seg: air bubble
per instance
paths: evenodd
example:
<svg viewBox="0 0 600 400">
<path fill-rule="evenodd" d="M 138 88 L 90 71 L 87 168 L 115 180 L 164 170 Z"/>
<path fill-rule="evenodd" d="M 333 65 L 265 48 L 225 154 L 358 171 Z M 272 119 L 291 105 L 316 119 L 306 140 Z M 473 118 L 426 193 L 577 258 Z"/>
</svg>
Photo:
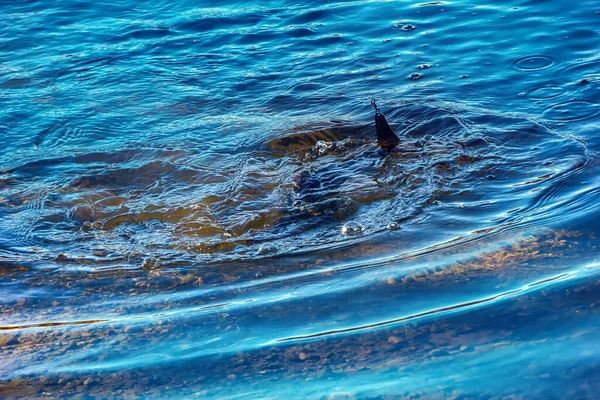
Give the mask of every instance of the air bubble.
<svg viewBox="0 0 600 400">
<path fill-rule="evenodd" d="M 364 232 L 366 229 L 361 223 L 353 221 L 348 221 L 350 222 L 345 223 L 341 229 L 341 233 L 346 236 L 349 236 L 358 235 Z"/>
<path fill-rule="evenodd" d="M 414 30 L 416 28 L 414 25 L 401 23 L 396 23 L 395 25 L 394 23 L 394 28 L 399 29 L 400 29 L 407 32 L 410 31 Z"/>
<path fill-rule="evenodd" d="M 294 206 L 292 207 L 299 209 L 301 212 L 306 207 L 306 203 L 304 201 L 300 200 L 295 200 L 292 205 Z"/>
<path fill-rule="evenodd" d="M 397 230 L 399 229 L 399 225 L 397 223 L 393 222 L 387 225 L 387 229 L 392 231 Z"/>
<path fill-rule="evenodd" d="M 412 80 L 417 80 L 421 78 L 422 78 L 423 75 L 420 73 L 413 73 L 409 75 L 408 78 Z"/>
<path fill-rule="evenodd" d="M 278 251 L 278 247 L 275 245 L 271 243 L 264 243 L 259 247 L 258 252 L 260 254 L 268 254 L 275 253 Z"/>
<path fill-rule="evenodd" d="M 153 257 L 147 257 L 142 261 L 142 265 L 141 266 L 143 269 L 150 270 L 157 268 L 159 265 L 159 260 Z"/>
</svg>

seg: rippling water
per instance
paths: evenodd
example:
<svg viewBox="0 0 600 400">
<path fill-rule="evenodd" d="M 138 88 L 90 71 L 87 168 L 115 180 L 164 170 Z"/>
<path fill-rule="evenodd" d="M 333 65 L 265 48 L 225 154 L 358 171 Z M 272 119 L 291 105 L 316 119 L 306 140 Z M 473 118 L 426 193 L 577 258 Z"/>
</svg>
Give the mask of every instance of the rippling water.
<svg viewBox="0 0 600 400">
<path fill-rule="evenodd" d="M 154 1 L 30 1 L 0 3 L 0 237 L 0 398 L 171 398 L 176 397 L 255 398 L 440 398 L 596 398 L 600 392 L 600 281 L 598 235 L 600 96 L 600 6 L 597 1 L 428 2 L 392 1 Z M 377 148 L 370 99 L 375 98 L 402 142 L 392 152 Z"/>
</svg>

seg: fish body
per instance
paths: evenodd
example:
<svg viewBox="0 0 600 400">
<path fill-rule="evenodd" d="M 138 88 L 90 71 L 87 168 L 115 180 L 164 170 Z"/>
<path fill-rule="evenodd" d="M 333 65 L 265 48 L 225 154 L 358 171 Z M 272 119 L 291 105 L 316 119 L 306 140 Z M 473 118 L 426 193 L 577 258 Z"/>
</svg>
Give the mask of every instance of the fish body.
<svg viewBox="0 0 600 400">
<path fill-rule="evenodd" d="M 346 156 L 339 158 L 337 162 L 302 170 L 293 178 L 294 203 L 302 206 L 304 210 L 312 214 L 318 214 L 322 213 L 333 214 L 339 218 L 345 216 L 358 208 L 358 204 L 348 195 L 352 192 L 356 193 L 372 191 L 373 178 L 378 175 L 377 161 L 389 151 L 393 150 L 401 141 L 392 129 L 383 114 L 372 100 L 371 104 L 375 107 L 375 129 L 378 146 L 386 152 L 382 153 L 369 150 L 363 151 L 353 157 Z M 316 156 L 323 154 L 343 153 L 349 148 L 360 146 L 361 142 L 354 143 L 357 139 L 348 138 L 340 142 L 318 142 L 314 147 Z M 366 193 L 360 197 L 372 198 L 370 194 Z M 384 192 L 383 197 L 388 197 Z"/>
</svg>

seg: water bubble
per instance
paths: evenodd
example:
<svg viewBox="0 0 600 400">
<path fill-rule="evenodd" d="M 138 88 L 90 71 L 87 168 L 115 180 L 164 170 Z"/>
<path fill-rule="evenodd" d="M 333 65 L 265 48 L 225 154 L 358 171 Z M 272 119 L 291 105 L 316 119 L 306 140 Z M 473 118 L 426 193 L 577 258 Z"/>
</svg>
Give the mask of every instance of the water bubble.
<svg viewBox="0 0 600 400">
<path fill-rule="evenodd" d="M 361 223 L 354 221 L 349 221 L 343 225 L 341 229 L 341 233 L 346 236 L 349 236 L 358 235 L 364 232 L 366 229 Z"/>
<path fill-rule="evenodd" d="M 589 83 L 591 79 L 583 78 L 576 81 L 577 86 L 578 85 L 584 85 Z"/>
<path fill-rule="evenodd" d="M 417 80 L 421 78 L 422 78 L 423 75 L 420 73 L 412 73 L 407 77 L 412 80 Z"/>
<path fill-rule="evenodd" d="M 275 253 L 278 251 L 278 247 L 275 245 L 271 243 L 264 243 L 259 247 L 258 252 L 260 254 L 266 254 Z"/>
<path fill-rule="evenodd" d="M 462 75 L 461 74 L 460 79 L 467 79 L 468 77 L 468 75 Z"/>
<path fill-rule="evenodd" d="M 64 253 L 60 253 L 56 255 L 55 260 L 56 261 L 58 262 L 67 261 L 68 259 L 67 255 Z"/>
<path fill-rule="evenodd" d="M 410 24 L 405 24 L 407 25 L 404 25 L 400 28 L 404 31 L 411 31 L 415 29 L 416 28 L 415 26 Z"/>
<path fill-rule="evenodd" d="M 294 208 L 297 208 L 302 211 L 306 207 L 306 203 L 304 201 L 300 200 L 295 200 L 292 205 L 293 205 Z"/>
<path fill-rule="evenodd" d="M 337 143 L 333 142 L 329 142 L 321 140 L 319 140 L 314 146 L 314 148 L 318 156 L 322 156 L 326 155 L 331 152 L 335 151 L 337 147 Z"/>
<path fill-rule="evenodd" d="M 97 229 L 98 230 L 102 229 L 102 222 L 98 221 L 96 221 L 92 223 L 91 226 L 93 229 Z"/>
<path fill-rule="evenodd" d="M 431 65 L 429 64 L 421 64 L 416 67 L 418 69 L 427 69 L 431 67 Z"/>
<path fill-rule="evenodd" d="M 256 272 L 255 275 L 256 278 L 261 278 L 263 277 L 263 273 L 259 271 L 260 272 Z"/>
<path fill-rule="evenodd" d="M 387 229 L 392 231 L 397 230 L 399 229 L 399 225 L 397 223 L 393 222 L 387 225 Z"/>
<path fill-rule="evenodd" d="M 160 265 L 159 260 L 153 257 L 146 257 L 142 262 L 142 263 L 141 267 L 144 269 L 149 270 L 157 268 Z"/>
</svg>

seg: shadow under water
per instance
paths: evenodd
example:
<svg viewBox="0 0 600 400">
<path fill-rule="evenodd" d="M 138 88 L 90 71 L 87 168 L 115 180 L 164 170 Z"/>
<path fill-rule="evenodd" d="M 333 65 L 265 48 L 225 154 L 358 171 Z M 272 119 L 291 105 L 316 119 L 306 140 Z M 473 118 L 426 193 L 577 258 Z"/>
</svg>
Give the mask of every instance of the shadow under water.
<svg viewBox="0 0 600 400">
<path fill-rule="evenodd" d="M 339 225 L 350 220 L 363 224 L 367 233 L 361 240 L 383 233 L 388 226 L 420 226 L 422 230 L 442 223 L 446 231 L 455 225 L 462 235 L 479 230 L 501 230 L 525 221 L 550 220 L 564 211 L 559 206 L 547 210 L 543 204 L 569 194 L 569 182 L 592 167 L 595 155 L 582 139 L 563 135 L 543 123 L 512 114 L 501 114 L 439 102 L 421 104 L 413 102 L 393 108 L 387 117 L 400 123 L 397 129 L 402 142 L 391 151 L 380 149 L 373 140 L 373 124 L 354 125 L 349 122 L 333 122 L 323 126 L 302 126 L 250 146 L 215 152 L 197 152 L 181 147 L 162 149 L 121 149 L 114 152 L 84 154 L 32 162 L 4 172 L 8 231 L 17 244 L 5 249 L 7 261 L 41 260 L 51 263 L 140 265 L 146 257 L 151 265 L 175 265 L 184 262 L 213 262 L 306 252 L 347 243 Z M 441 239 L 434 236 L 430 244 Z M 42 251 L 31 251 L 38 245 Z"/>
</svg>

